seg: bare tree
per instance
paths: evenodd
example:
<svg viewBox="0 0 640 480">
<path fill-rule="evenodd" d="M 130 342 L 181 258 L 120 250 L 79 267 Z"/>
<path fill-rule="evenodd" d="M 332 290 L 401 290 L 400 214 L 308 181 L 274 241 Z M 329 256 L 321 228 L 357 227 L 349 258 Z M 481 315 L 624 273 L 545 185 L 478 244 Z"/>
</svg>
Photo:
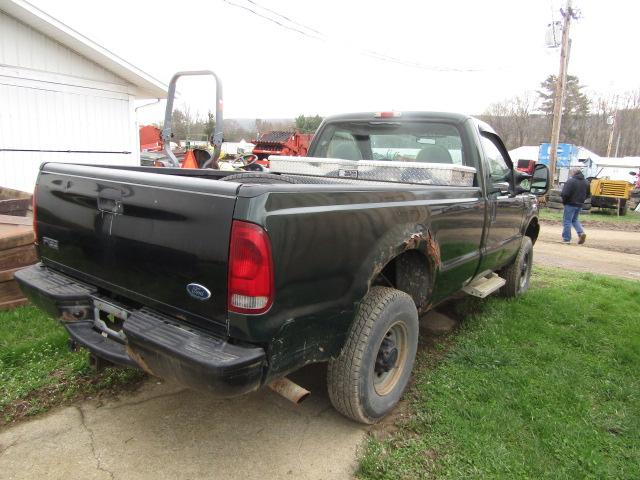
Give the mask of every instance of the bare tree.
<svg viewBox="0 0 640 480">
<path fill-rule="evenodd" d="M 540 117 L 536 112 L 538 107 L 538 98 L 531 92 L 525 92 L 524 94 L 507 99 L 501 102 L 491 104 L 481 118 L 491 125 L 499 133 L 508 149 L 530 144 L 535 144 L 539 143 Z"/>
</svg>

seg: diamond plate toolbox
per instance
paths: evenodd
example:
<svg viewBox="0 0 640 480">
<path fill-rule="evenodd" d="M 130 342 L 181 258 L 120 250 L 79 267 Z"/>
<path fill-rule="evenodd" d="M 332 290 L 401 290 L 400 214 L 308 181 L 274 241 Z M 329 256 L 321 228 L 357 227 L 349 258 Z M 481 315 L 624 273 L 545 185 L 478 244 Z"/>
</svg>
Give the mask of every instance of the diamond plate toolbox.
<svg viewBox="0 0 640 480">
<path fill-rule="evenodd" d="M 366 160 L 358 161 L 326 158 L 279 156 L 272 156 L 268 157 L 270 162 L 270 171 L 274 173 L 295 174 L 342 178 L 355 178 L 364 180 L 450 186 L 472 186 L 476 168 L 454 164 L 427 163 L 421 162 L 401 162 Z"/>
</svg>

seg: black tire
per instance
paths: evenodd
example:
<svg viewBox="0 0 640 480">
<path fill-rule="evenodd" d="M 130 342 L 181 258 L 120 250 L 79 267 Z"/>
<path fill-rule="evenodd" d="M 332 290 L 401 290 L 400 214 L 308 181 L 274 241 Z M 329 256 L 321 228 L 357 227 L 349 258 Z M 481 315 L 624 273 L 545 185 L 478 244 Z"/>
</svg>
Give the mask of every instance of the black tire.
<svg viewBox="0 0 640 480">
<path fill-rule="evenodd" d="M 558 195 L 550 195 L 549 198 L 549 202 L 553 202 L 562 203 L 562 197 Z"/>
<path fill-rule="evenodd" d="M 557 202 L 548 202 L 547 205 L 549 208 L 554 209 L 563 209 L 564 207 L 565 206 L 561 203 Z"/>
<path fill-rule="evenodd" d="M 288 177 L 283 177 L 279 175 L 266 173 L 239 173 L 237 174 L 232 174 L 222 178 L 219 180 L 226 181 L 232 181 L 241 183 L 264 184 L 291 184 L 296 183 L 294 180 Z"/>
<path fill-rule="evenodd" d="M 412 298 L 407 294 L 395 289 L 377 286 L 372 288 L 360 304 L 344 346 L 339 356 L 329 360 L 327 380 L 329 396 L 334 408 L 347 417 L 361 423 L 372 424 L 383 418 L 399 401 L 408 383 L 415 358 L 418 340 L 418 313 Z M 388 353 L 390 344 L 384 345 L 383 341 L 394 343 L 397 361 L 385 363 L 385 346 Z M 394 356 L 388 354 L 387 359 Z M 394 332 L 392 338 L 389 332 Z"/>
<path fill-rule="evenodd" d="M 624 200 L 620 205 L 619 212 L 618 212 L 620 216 L 622 216 L 626 215 L 627 211 L 627 207 L 626 200 Z"/>
<path fill-rule="evenodd" d="M 525 236 L 518 252 L 513 262 L 501 271 L 500 276 L 506 280 L 505 284 L 499 291 L 500 295 L 506 297 L 516 297 L 522 295 L 528 291 L 533 262 L 533 244 L 530 237 Z"/>
</svg>

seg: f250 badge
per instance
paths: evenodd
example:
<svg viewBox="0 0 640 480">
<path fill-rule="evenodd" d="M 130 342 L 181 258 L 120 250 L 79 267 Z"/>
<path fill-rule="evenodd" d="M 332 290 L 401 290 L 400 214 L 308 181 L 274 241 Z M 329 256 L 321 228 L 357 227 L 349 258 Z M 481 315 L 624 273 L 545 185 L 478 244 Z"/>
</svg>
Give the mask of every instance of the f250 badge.
<svg viewBox="0 0 640 480">
<path fill-rule="evenodd" d="M 195 283 L 191 283 L 186 286 L 187 293 L 192 297 L 198 300 L 203 301 L 208 300 L 211 296 L 211 291 L 204 286 L 200 284 Z"/>
</svg>

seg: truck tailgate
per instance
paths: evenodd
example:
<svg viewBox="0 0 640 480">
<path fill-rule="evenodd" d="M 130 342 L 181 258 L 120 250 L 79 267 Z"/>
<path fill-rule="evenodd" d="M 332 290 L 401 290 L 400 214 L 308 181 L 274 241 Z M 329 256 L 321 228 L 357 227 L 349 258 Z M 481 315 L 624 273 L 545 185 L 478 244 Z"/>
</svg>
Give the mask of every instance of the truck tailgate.
<svg viewBox="0 0 640 480">
<path fill-rule="evenodd" d="M 37 185 L 37 216 L 39 251 L 44 263 L 136 302 L 226 332 L 227 324 L 226 312 L 227 264 L 230 232 L 238 184 L 207 179 L 84 165 L 46 164 L 42 168 Z M 187 286 L 193 282 L 211 291 L 210 299 L 199 299 L 188 293 Z"/>
</svg>

